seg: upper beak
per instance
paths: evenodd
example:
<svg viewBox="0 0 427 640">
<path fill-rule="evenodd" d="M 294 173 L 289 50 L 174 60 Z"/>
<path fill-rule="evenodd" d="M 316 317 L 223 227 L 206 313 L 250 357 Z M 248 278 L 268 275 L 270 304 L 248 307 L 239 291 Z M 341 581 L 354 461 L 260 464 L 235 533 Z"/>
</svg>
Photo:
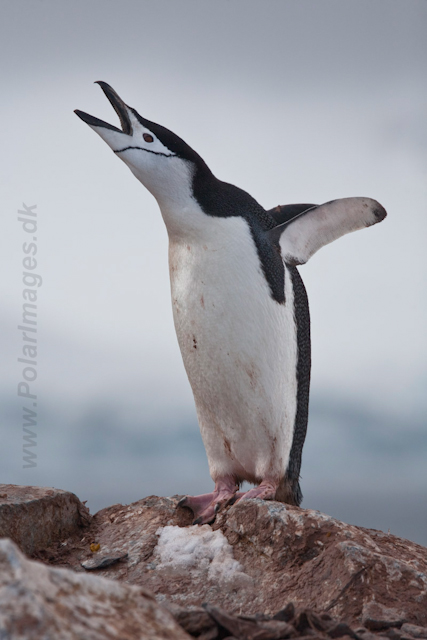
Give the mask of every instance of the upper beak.
<svg viewBox="0 0 427 640">
<path fill-rule="evenodd" d="M 83 121 L 92 126 L 103 127 L 120 133 L 124 133 L 128 135 L 132 135 L 132 128 L 130 119 L 128 113 L 129 108 L 118 95 L 110 85 L 102 81 L 95 82 L 100 85 L 103 91 L 119 117 L 122 128 L 121 130 L 116 127 L 80 110 L 76 109 L 75 112 Z"/>
</svg>

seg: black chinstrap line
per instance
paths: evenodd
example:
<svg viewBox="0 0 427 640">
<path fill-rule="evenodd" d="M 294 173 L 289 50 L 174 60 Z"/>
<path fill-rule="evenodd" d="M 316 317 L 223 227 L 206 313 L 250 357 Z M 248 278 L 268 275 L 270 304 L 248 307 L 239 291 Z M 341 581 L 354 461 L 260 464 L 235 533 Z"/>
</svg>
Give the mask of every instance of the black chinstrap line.
<svg viewBox="0 0 427 640">
<path fill-rule="evenodd" d="M 114 150 L 114 153 L 119 153 L 123 152 L 127 150 L 134 149 L 143 151 L 157 155 L 158 155 L 169 158 L 172 157 L 176 157 L 177 154 L 167 154 L 160 152 L 151 151 L 151 150 L 135 146 L 129 146 L 119 150 Z"/>
</svg>

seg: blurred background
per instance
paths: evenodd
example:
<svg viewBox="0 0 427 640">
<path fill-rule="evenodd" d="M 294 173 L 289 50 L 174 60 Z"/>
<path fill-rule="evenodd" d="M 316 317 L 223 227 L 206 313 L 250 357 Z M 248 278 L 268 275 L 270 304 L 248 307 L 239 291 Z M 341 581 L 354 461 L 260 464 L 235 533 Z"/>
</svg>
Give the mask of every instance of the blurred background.
<svg viewBox="0 0 427 640">
<path fill-rule="evenodd" d="M 313 356 L 311 410 L 302 468 L 303 506 L 324 511 L 347 522 L 391 532 L 427 545 L 427 431 L 426 244 L 427 160 L 427 3 L 423 0 L 187 0 L 62 2 L 2 0 L 0 29 L 2 109 L 0 284 L 1 305 L 0 334 L 1 372 L 0 482 L 52 486 L 75 492 L 94 511 L 114 503 L 129 503 L 150 494 L 165 495 L 206 492 L 212 487 L 191 394 L 174 333 L 169 292 L 166 231 L 155 200 L 89 127 L 73 114 L 76 107 L 117 125 L 118 118 L 94 80 L 105 80 L 140 114 L 173 130 L 198 151 L 218 177 L 249 191 L 265 208 L 292 202 L 321 202 L 348 196 L 369 196 L 382 202 L 389 217 L 381 224 L 325 247 L 300 269 L 308 291 L 312 321 Z M 38 407 L 17 396 L 17 386 L 23 379 L 22 347 L 23 243 L 30 239 L 18 218 L 22 204 L 37 205 L 37 272 L 43 279 L 37 299 L 37 379 L 31 385 Z M 34 467 L 23 468 L 23 407 L 37 411 Z"/>
</svg>

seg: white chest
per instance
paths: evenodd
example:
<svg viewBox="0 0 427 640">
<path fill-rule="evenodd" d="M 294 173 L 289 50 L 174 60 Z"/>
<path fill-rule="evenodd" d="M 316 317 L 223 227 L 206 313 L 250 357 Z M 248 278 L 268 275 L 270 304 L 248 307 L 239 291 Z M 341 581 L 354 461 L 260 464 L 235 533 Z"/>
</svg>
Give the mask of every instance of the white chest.
<svg viewBox="0 0 427 640">
<path fill-rule="evenodd" d="M 247 223 L 240 217 L 222 219 L 205 217 L 202 233 L 187 239 L 170 239 L 169 260 L 174 321 L 184 363 L 194 394 L 199 421 L 212 472 L 223 472 L 228 463 L 227 448 L 232 451 L 236 466 L 243 468 L 241 474 L 248 479 L 263 476 L 266 467 L 286 467 L 291 444 L 296 407 L 296 330 L 293 309 L 293 291 L 289 274 L 285 277 L 287 301 L 283 306 L 272 299 Z M 276 444 L 276 452 L 272 451 L 271 442 Z"/>
</svg>

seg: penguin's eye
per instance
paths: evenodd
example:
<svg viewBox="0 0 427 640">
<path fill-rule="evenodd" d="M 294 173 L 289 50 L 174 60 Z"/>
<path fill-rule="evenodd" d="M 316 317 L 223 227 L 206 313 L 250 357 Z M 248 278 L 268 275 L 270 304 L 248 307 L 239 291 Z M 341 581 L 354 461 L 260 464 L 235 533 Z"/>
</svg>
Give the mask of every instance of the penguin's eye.
<svg viewBox="0 0 427 640">
<path fill-rule="evenodd" d="M 154 140 L 153 136 L 149 135 L 151 134 L 144 133 L 143 136 L 144 140 L 149 143 L 153 142 Z"/>
</svg>

